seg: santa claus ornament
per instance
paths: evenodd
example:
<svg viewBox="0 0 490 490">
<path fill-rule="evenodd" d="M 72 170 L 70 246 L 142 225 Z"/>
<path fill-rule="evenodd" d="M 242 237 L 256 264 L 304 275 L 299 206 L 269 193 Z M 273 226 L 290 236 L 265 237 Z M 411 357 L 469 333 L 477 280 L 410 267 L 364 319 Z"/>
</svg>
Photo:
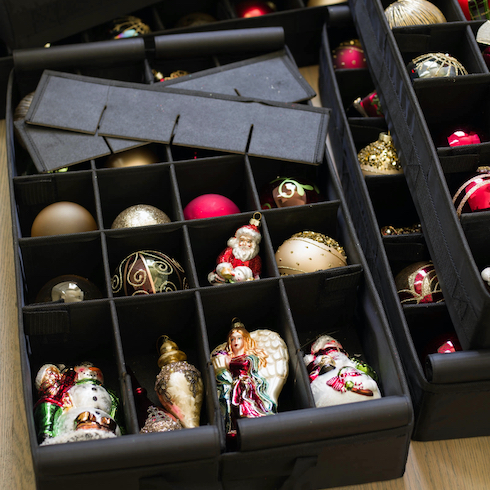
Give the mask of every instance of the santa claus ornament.
<svg viewBox="0 0 490 490">
<path fill-rule="evenodd" d="M 217 265 L 214 271 L 208 274 L 208 280 L 210 284 L 215 285 L 248 281 L 260 279 L 261 269 L 261 259 L 259 255 L 259 245 L 262 237 L 259 230 L 261 214 L 256 212 L 250 220 L 248 225 L 244 225 L 237 229 L 235 235 L 228 240 L 227 247 L 219 256 L 217 260 Z"/>
<path fill-rule="evenodd" d="M 463 183 L 454 195 L 453 202 L 456 208 L 457 214 L 460 217 L 462 213 L 469 212 L 467 213 L 482 211 L 490 209 L 490 167 L 479 167 L 477 170 L 477 174 Z"/>
<path fill-rule="evenodd" d="M 339 341 L 328 335 L 322 335 L 312 344 L 310 354 L 303 356 L 310 380 L 310 386 L 317 407 L 333 406 L 348 403 L 366 401 L 382 397 L 377 382 L 377 375 L 371 367 L 357 359 L 349 357 Z"/>
</svg>

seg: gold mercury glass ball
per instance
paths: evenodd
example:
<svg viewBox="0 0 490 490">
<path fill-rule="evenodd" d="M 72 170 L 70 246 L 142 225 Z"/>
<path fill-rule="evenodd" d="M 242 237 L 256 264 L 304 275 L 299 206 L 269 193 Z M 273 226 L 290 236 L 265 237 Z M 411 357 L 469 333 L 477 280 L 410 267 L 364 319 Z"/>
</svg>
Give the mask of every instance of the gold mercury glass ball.
<svg viewBox="0 0 490 490">
<path fill-rule="evenodd" d="M 111 155 L 107 160 L 105 166 L 109 168 L 116 168 L 148 165 L 159 162 L 159 160 L 156 154 L 148 148 L 144 147 L 137 147 L 118 153 Z"/>
<path fill-rule="evenodd" d="M 323 234 L 311 231 L 304 231 L 295 234 L 285 241 L 278 249 L 275 254 L 276 262 L 281 275 L 289 275 L 312 272 L 338 267 L 347 266 L 347 257 L 343 248 L 337 241 Z"/>
<path fill-rule="evenodd" d="M 128 207 L 119 214 L 111 225 L 111 229 L 126 228 L 155 225 L 167 223 L 171 222 L 171 220 L 166 213 L 153 206 L 144 204 L 139 204 Z"/>
</svg>

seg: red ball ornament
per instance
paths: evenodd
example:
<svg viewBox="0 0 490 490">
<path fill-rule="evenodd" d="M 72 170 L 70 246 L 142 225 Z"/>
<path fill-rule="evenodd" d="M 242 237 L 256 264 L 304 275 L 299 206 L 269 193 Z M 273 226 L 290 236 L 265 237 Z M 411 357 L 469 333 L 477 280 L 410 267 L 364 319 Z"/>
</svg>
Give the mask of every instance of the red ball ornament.
<svg viewBox="0 0 490 490">
<path fill-rule="evenodd" d="M 261 209 L 282 208 L 319 202 L 322 198 L 318 187 L 314 184 L 304 179 L 282 177 L 278 177 L 265 185 L 260 192 Z"/>
<path fill-rule="evenodd" d="M 364 52 L 358 39 L 354 39 L 348 41 L 342 42 L 332 53 L 334 69 L 338 69 L 368 68 Z"/>
<path fill-rule="evenodd" d="M 247 18 L 260 16 L 268 14 L 273 13 L 276 9 L 275 5 L 271 2 L 266 2 L 258 0 L 248 0 L 237 3 L 235 6 L 235 10 L 236 14 L 239 18 Z"/>
<path fill-rule="evenodd" d="M 237 205 L 227 197 L 217 194 L 206 194 L 199 196 L 189 202 L 184 209 L 184 216 L 185 220 L 208 218 L 240 213 L 240 211 Z"/>
<path fill-rule="evenodd" d="M 474 144 L 478 144 L 482 142 L 479 136 L 476 132 L 469 130 L 468 131 L 461 129 L 459 129 L 450 134 L 447 138 L 447 141 L 450 147 L 465 145 Z"/>
<path fill-rule="evenodd" d="M 434 266 L 431 261 L 422 261 L 413 264 L 403 269 L 395 278 L 395 283 L 398 295 L 402 304 L 436 303 L 444 301 L 443 295 L 439 283 Z"/>
<path fill-rule="evenodd" d="M 464 182 L 462 186 L 457 190 L 453 198 L 453 202 L 456 207 L 458 217 L 464 212 L 476 212 L 490 209 L 490 167 L 479 167 L 475 176 Z"/>
<path fill-rule="evenodd" d="M 452 353 L 463 350 L 458 338 L 454 332 L 445 332 L 445 333 L 438 335 L 429 341 L 424 350 L 422 358 L 425 360 L 426 357 L 431 354 L 447 354 Z"/>
</svg>

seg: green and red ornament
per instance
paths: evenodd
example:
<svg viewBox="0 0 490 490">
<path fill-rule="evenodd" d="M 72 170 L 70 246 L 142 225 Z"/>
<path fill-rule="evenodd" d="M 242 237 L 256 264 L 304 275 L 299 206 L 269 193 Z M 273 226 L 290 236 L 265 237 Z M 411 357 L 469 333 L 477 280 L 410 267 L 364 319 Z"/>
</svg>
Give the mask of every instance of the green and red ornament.
<svg viewBox="0 0 490 490">
<path fill-rule="evenodd" d="M 352 105 L 363 117 L 384 117 L 380 102 L 379 97 L 376 91 L 374 91 L 369 94 L 363 98 L 360 97 L 355 100 Z"/>
<path fill-rule="evenodd" d="M 138 296 L 177 291 L 189 288 L 185 271 L 178 261 L 159 251 L 155 250 L 140 250 L 132 253 L 122 260 L 116 269 L 112 277 L 112 291 L 115 296 Z"/>
<path fill-rule="evenodd" d="M 395 284 L 399 298 L 402 304 L 408 304 L 438 303 L 444 301 L 443 295 L 435 269 L 432 261 L 420 261 L 406 267 L 397 274 L 395 278 Z"/>
<path fill-rule="evenodd" d="M 488 0 L 458 0 L 460 6 L 463 13 L 467 21 L 486 19 L 490 19 L 490 6 Z"/>
<path fill-rule="evenodd" d="M 259 195 L 261 207 L 263 209 L 281 208 L 307 204 L 316 203 L 322 200 L 321 194 L 318 188 L 314 183 L 302 178 L 290 177 L 277 177 L 262 187 Z"/>
</svg>

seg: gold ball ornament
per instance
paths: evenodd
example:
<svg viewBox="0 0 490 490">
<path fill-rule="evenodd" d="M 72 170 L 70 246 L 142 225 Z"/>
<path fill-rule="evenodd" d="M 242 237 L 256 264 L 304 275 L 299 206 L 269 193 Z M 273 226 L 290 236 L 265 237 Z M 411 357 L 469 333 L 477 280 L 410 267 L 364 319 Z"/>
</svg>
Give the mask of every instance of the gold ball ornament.
<svg viewBox="0 0 490 490">
<path fill-rule="evenodd" d="M 36 217 L 32 225 L 31 232 L 32 237 L 67 234 L 84 232 L 97 230 L 98 228 L 95 220 L 89 211 L 82 206 L 76 203 L 67 201 L 61 201 L 52 204 L 44 208 Z"/>
<path fill-rule="evenodd" d="M 364 147 L 358 154 L 358 160 L 362 171 L 364 175 L 381 174 L 386 174 L 386 175 L 403 173 L 403 170 L 400 164 L 395 146 L 394 146 L 392 138 L 389 134 L 382 132 L 379 136 L 378 140 Z"/>
<path fill-rule="evenodd" d="M 448 22 L 440 9 L 430 2 L 426 0 L 398 0 L 388 6 L 385 10 L 385 14 L 390 28 L 420 25 L 426 25 L 442 23 Z"/>
<path fill-rule="evenodd" d="M 117 168 L 139 166 L 148 165 L 159 162 L 159 160 L 155 153 L 148 148 L 144 147 L 138 147 L 111 155 L 107 160 L 105 166 L 109 168 Z"/>
<path fill-rule="evenodd" d="M 169 223 L 171 221 L 167 214 L 154 206 L 142 204 L 134 205 L 127 208 L 119 214 L 111 225 L 111 229 L 128 228 L 155 225 Z"/>
<path fill-rule="evenodd" d="M 318 271 L 347 265 L 347 257 L 343 248 L 336 240 L 323 234 L 311 231 L 305 231 L 294 234 L 277 249 L 275 255 L 276 262 L 281 276 L 298 274 Z"/>
<path fill-rule="evenodd" d="M 347 3 L 348 0 L 308 0 L 307 5 L 307 7 L 312 7 L 323 6 L 334 5 L 343 3 Z"/>
</svg>

